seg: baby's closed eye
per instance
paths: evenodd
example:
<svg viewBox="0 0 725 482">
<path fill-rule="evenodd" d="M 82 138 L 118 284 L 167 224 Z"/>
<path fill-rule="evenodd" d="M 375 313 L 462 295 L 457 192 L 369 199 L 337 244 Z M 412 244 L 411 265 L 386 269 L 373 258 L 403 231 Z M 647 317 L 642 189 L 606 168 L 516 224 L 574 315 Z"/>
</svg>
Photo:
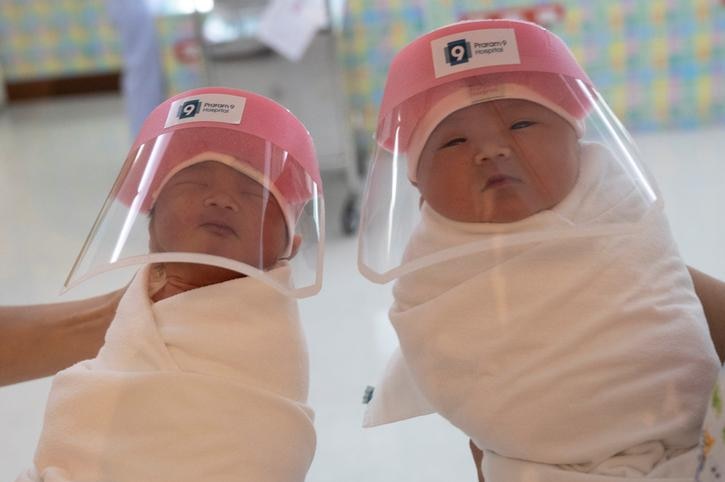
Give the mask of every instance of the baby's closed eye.
<svg viewBox="0 0 725 482">
<path fill-rule="evenodd" d="M 257 199 L 261 200 L 270 197 L 270 195 L 266 193 L 254 191 L 246 190 L 239 190 L 238 193 L 243 197 L 245 197 Z"/>
<path fill-rule="evenodd" d="M 468 140 L 464 137 L 456 137 L 444 142 L 441 146 L 440 149 L 442 149 L 455 146 L 466 142 Z"/>
<path fill-rule="evenodd" d="M 521 120 L 523 121 L 518 121 L 512 124 L 510 128 L 512 130 L 516 130 L 525 128 L 535 124 L 537 122 L 526 120 Z"/>
<path fill-rule="evenodd" d="M 208 183 L 202 180 L 196 179 L 187 179 L 181 180 L 181 179 L 170 184 L 171 187 L 196 187 L 201 188 L 208 187 Z"/>
</svg>

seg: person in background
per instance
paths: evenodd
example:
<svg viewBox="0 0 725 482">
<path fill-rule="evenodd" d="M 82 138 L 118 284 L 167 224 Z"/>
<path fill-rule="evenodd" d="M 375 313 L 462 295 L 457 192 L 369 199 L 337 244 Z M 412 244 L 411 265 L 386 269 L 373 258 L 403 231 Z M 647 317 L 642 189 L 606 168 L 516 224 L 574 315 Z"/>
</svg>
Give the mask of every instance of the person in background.
<svg viewBox="0 0 725 482">
<path fill-rule="evenodd" d="M 165 79 L 157 36 L 157 31 L 149 0 L 107 0 L 107 11 L 112 23 L 118 33 L 122 60 L 121 87 L 132 136 L 136 136 L 146 118 L 154 108 L 166 98 Z"/>
</svg>

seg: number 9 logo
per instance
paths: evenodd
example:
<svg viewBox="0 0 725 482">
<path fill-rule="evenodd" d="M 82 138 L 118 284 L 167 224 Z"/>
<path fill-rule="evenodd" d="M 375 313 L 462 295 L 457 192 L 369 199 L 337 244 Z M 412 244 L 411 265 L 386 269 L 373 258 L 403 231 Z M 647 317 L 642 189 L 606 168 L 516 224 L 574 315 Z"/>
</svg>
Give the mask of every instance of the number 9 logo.
<svg viewBox="0 0 725 482">
<path fill-rule="evenodd" d="M 446 62 L 452 66 L 464 63 L 467 63 L 471 56 L 470 44 L 464 39 L 449 42 L 446 46 L 445 53 Z"/>
<path fill-rule="evenodd" d="M 463 46 L 457 45 L 450 49 L 451 56 L 458 62 L 461 62 L 466 54 L 465 49 Z"/>
<path fill-rule="evenodd" d="M 200 100 L 193 100 L 184 102 L 179 111 L 178 118 L 183 119 L 193 117 L 199 112 L 200 106 Z"/>
</svg>

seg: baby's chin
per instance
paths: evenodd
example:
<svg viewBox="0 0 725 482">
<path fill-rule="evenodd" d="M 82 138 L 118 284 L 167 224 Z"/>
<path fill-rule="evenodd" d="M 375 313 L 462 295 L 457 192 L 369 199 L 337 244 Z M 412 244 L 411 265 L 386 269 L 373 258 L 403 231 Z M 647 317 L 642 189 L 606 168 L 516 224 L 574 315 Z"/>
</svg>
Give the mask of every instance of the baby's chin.
<svg viewBox="0 0 725 482">
<path fill-rule="evenodd" d="M 450 210 L 438 213 L 454 221 L 466 223 L 486 223 L 501 224 L 518 222 L 527 218 L 547 208 L 546 207 L 520 206 L 511 206 L 503 207 L 499 206 L 493 209 L 487 205 L 482 206 L 475 206 L 468 210 L 463 211 L 461 210 Z"/>
<path fill-rule="evenodd" d="M 480 215 L 475 222 L 482 223 L 488 223 L 501 224 L 519 222 L 543 210 L 545 208 L 535 209 L 526 208 L 528 209 L 499 210 L 493 213 Z"/>
<path fill-rule="evenodd" d="M 242 273 L 224 268 L 206 265 L 201 265 L 202 268 L 199 273 L 199 278 L 202 280 L 208 280 L 207 284 L 214 284 L 247 276 Z"/>
<path fill-rule="evenodd" d="M 247 276 L 242 273 L 224 268 L 210 265 L 189 263 L 166 263 L 167 276 L 171 272 L 182 278 L 185 283 L 195 287 L 203 287 L 228 281 Z"/>
<path fill-rule="evenodd" d="M 556 205 L 558 201 L 550 200 L 516 198 L 512 199 L 498 199 L 491 202 L 482 203 L 478 205 L 468 213 L 469 220 L 464 222 L 487 223 L 502 224 L 519 222 L 545 210 L 550 209 Z"/>
</svg>

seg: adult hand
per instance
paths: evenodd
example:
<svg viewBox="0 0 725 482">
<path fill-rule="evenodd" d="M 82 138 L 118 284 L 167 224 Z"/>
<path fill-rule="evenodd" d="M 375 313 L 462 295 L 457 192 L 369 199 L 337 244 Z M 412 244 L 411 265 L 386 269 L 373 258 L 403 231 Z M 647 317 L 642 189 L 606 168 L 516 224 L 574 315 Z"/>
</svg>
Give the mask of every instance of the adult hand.
<svg viewBox="0 0 725 482">
<path fill-rule="evenodd" d="M 469 441 L 469 446 L 473 457 L 477 472 L 478 482 L 484 482 L 484 478 L 482 472 L 482 467 L 483 453 L 481 449 L 480 450 L 470 438 Z"/>
</svg>

